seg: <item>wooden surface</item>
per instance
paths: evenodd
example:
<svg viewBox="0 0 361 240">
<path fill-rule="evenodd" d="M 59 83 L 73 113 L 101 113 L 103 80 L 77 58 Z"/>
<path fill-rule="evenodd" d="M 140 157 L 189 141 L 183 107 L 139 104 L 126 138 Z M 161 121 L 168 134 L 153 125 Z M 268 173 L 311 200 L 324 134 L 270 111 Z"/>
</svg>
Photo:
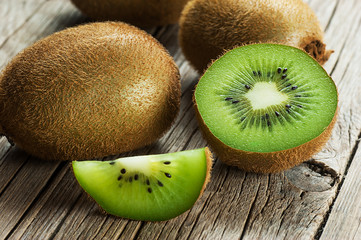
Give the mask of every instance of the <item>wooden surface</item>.
<svg viewBox="0 0 361 240">
<path fill-rule="evenodd" d="M 98 207 L 82 190 L 78 185 L 67 162 L 45 162 L 28 155 L 15 146 L 11 146 L 4 138 L 0 138 L 0 239 L 152 239 L 356 239 L 361 239 L 361 148 L 359 144 L 361 129 L 361 0 L 307 0 L 325 29 L 325 40 L 327 47 L 336 50 L 324 67 L 336 82 L 339 90 L 339 117 L 331 138 L 324 149 L 309 161 L 282 173 L 265 175 L 247 173 L 223 164 L 217 159 L 214 168 L 211 181 L 203 195 L 191 210 L 172 220 L 158 223 L 131 221 L 103 214 Z M 89 21 L 67 0 L 0 0 L 0 70 L 17 53 L 37 40 L 57 31 Z M 195 120 L 191 100 L 192 91 L 199 77 L 184 58 L 177 43 L 178 25 L 147 29 L 152 34 L 167 48 L 179 66 L 182 78 L 182 90 L 181 111 L 175 124 L 165 136 L 153 145 L 128 154 L 133 155 L 170 152 L 206 146 Z"/>
</svg>

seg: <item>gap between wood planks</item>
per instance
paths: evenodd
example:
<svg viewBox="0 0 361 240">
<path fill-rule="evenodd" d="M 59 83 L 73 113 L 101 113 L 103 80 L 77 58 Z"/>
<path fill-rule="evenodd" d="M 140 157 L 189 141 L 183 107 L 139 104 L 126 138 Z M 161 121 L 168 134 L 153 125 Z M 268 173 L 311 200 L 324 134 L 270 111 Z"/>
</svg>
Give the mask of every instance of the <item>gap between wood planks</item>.
<svg viewBox="0 0 361 240">
<path fill-rule="evenodd" d="M 347 174 L 352 163 L 354 159 L 359 146 L 360 140 L 357 140 L 357 141 L 353 149 L 344 173 L 337 187 L 336 195 L 335 196 L 330 206 L 328 211 L 325 216 L 324 219 L 319 228 L 317 231 L 317 235 L 316 233 L 315 238 L 317 240 L 321 238 L 325 225 L 326 225 L 330 215 L 333 209 L 333 207 L 339 195 L 340 191 L 347 176 Z M 359 135 L 358 134 L 358 139 L 360 139 L 361 137 L 361 131 Z"/>
</svg>

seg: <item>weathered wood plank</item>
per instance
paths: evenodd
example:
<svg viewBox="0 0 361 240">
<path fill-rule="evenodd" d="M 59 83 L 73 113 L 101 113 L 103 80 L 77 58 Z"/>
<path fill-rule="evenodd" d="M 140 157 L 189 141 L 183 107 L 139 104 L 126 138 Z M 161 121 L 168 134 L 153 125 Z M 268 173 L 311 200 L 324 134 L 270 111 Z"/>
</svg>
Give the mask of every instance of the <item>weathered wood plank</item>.
<svg viewBox="0 0 361 240">
<path fill-rule="evenodd" d="M 28 155 L 24 152 L 18 149 L 14 148 L 10 150 L 8 154 L 4 155 L 0 162 L 0 198 L 2 193 L 7 186 L 11 181 L 19 170 L 24 164 L 27 160 L 28 159 Z"/>
<path fill-rule="evenodd" d="M 50 162 L 34 159 L 29 159 L 19 171 L 9 184 L 6 189 L 2 194 L 0 200 L 1 217 L 0 220 L 0 239 L 5 238 L 13 229 L 32 203 L 36 198 L 38 194 L 44 187 L 57 167 L 59 163 L 55 162 Z M 9 159 L 9 161 L 19 161 L 23 162 L 25 158 L 30 158 L 26 155 L 22 155 L 22 158 L 18 159 Z"/>
<path fill-rule="evenodd" d="M 346 176 L 345 180 L 341 188 L 337 198 L 332 208 L 332 211 L 325 227 L 321 236 L 321 240 L 340 239 L 352 239 L 357 240 L 361 238 L 361 174 L 360 176 L 361 168 L 361 146 L 359 145 L 358 151 L 353 159 L 348 172 Z"/>
<path fill-rule="evenodd" d="M 2 0 L 1 2 L 0 15 L 1 19 L 6 20 L 6 24 L 1 24 L 0 33 L 0 49 L 4 42 L 9 40 L 9 37 L 15 33 L 19 28 L 22 28 L 22 25 L 31 17 L 36 14 L 36 12 L 39 8 L 46 0 L 30 0 L 21 2 L 17 1 L 9 0 Z"/>
<path fill-rule="evenodd" d="M 361 153 L 361 146 L 358 144 L 358 148 L 355 156 L 350 159 L 351 162 L 346 176 L 332 209 L 331 213 L 320 239 L 361 239 Z M 359 66 L 359 63 L 361 59 L 361 48 L 360 44 L 361 34 L 361 17 L 352 28 L 356 30 L 351 32 L 344 46 L 343 54 L 345 57 L 344 61 L 340 61 L 339 65 L 344 65 L 346 69 L 345 70 L 342 74 L 342 79 L 354 79 L 354 83 L 351 83 L 352 88 L 356 88 L 356 92 L 361 92 L 360 80 L 361 76 L 361 70 Z M 355 116 L 355 121 L 351 123 L 360 127 L 361 123 L 360 115 L 357 114 L 361 105 L 361 101 L 360 98 L 355 98 L 351 100 L 347 99 L 347 103 L 351 105 L 349 111 L 350 116 Z M 344 83 L 346 89 L 347 82 L 341 82 Z M 358 135 L 357 138 L 358 143 L 360 135 Z M 349 132 L 346 134 L 350 134 L 353 132 Z"/>
<path fill-rule="evenodd" d="M 21 220 L 10 236 L 11 239 L 49 239 L 57 230 L 58 225 L 71 209 L 81 194 L 78 184 L 74 181 L 72 172 L 71 172 L 67 163 L 62 163 L 59 169 L 56 173 L 53 180 L 51 180 L 34 203 L 29 208 L 25 218 Z M 34 193 L 37 189 L 33 189 Z"/>
<path fill-rule="evenodd" d="M 11 34 L 0 45 L 0 69 L 2 69 L 10 60 L 13 56 L 37 40 L 51 34 L 52 33 L 63 29 L 69 26 L 73 26 L 80 23 L 84 22 L 85 18 L 72 6 L 70 2 L 62 0 L 43 1 L 39 1 L 40 5 L 39 5 L 37 0 L 29 1 L 29 2 L 39 6 L 35 8 L 32 15 L 27 17 L 16 31 L 11 31 Z M 12 12 L 17 12 L 21 1 L 15 1 L 7 0 L 13 4 L 7 5 L 13 8 Z M 8 21 L 1 25 L 10 26 L 10 28 L 15 28 L 17 19 L 13 19 L 13 21 Z M 16 15 L 22 14 L 20 10 Z"/>
</svg>

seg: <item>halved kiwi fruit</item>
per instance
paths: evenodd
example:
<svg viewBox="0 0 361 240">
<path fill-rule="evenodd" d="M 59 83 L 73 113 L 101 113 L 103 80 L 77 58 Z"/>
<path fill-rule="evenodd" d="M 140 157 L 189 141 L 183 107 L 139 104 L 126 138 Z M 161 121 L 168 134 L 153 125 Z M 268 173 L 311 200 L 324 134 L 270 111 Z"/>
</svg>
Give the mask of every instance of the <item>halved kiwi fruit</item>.
<svg viewBox="0 0 361 240">
<path fill-rule="evenodd" d="M 171 24 L 177 23 L 184 6 L 189 0 L 171 0 L 173 1 L 165 0 L 70 0 L 86 15 L 97 20 L 118 20 L 123 21 L 142 27 L 146 27 Z"/>
<path fill-rule="evenodd" d="M 28 153 L 43 159 L 66 160 L 93 159 L 129 151 L 148 145 L 158 139 L 171 125 L 179 110 L 181 93 L 178 69 L 173 59 L 159 42 L 142 30 L 124 23 L 106 22 L 88 24 L 63 30 L 37 42 L 20 53 L 9 63 L 0 76 L 0 131 Z"/>
<path fill-rule="evenodd" d="M 107 213 L 129 219 L 149 221 L 161 221 L 173 218 L 181 214 L 192 207 L 205 188 L 210 178 L 210 172 L 212 164 L 212 156 L 208 148 L 172 153 L 122 158 L 109 161 L 74 161 L 72 164 L 75 176 L 81 186 Z"/>
<path fill-rule="evenodd" d="M 192 0 L 185 6 L 180 19 L 180 28 L 179 39 L 184 55 L 199 72 L 203 72 L 211 61 L 221 55 L 224 51 L 239 46 L 252 43 L 275 43 L 288 45 L 300 48 L 307 52 L 322 64 L 327 61 L 332 51 L 326 51 L 323 41 L 323 32 L 319 24 L 317 17 L 309 6 L 301 0 Z"/>
<path fill-rule="evenodd" d="M 329 138 L 336 119 L 338 96 L 336 87 L 333 81 L 322 67 L 304 51 L 293 47 L 273 44 L 255 44 L 236 48 L 228 52 L 213 63 L 201 78 L 195 90 L 194 99 L 198 120 L 206 138 L 213 149 L 223 162 L 236 166 L 247 171 L 258 172 L 278 172 L 296 165 L 308 159 L 314 154 L 320 150 Z"/>
</svg>

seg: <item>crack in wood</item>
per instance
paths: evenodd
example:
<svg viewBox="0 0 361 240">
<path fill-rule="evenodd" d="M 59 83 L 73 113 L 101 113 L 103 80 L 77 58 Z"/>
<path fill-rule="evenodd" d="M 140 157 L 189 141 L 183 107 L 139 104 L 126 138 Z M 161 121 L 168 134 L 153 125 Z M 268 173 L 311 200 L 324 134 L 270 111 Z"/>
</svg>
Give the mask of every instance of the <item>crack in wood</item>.
<svg viewBox="0 0 361 240">
<path fill-rule="evenodd" d="M 340 192 L 340 188 L 341 189 L 350 167 L 353 160 L 357 151 L 360 141 L 356 141 L 356 143 L 353 149 L 347 164 L 345 169 L 345 173 L 342 175 L 344 176 L 341 180 L 337 187 L 337 190 L 335 195 L 333 199 L 332 198 L 332 203 L 330 204 L 329 209 L 326 213 L 322 223 L 320 225 L 315 236 L 315 240 L 316 240 L 320 239 L 323 232 L 323 230 L 331 213 L 336 200 Z M 358 139 L 360 139 L 361 137 L 361 131 L 359 135 L 358 134 Z"/>
<path fill-rule="evenodd" d="M 6 238 L 10 237 L 19 226 L 21 223 L 32 209 L 36 203 L 46 191 L 51 184 L 56 178 L 61 170 L 61 169 L 65 167 L 65 162 L 61 162 L 63 163 L 59 163 L 59 164 L 48 180 L 46 184 L 43 187 L 38 193 L 38 194 L 33 200 L 27 208 L 16 224 L 11 230 L 6 237 Z"/>
<path fill-rule="evenodd" d="M 334 8 L 333 9 L 333 10 L 329 19 L 325 27 L 324 31 L 326 32 L 329 28 L 330 26 L 336 11 L 339 5 L 340 0 L 337 0 L 337 1 Z"/>
</svg>

